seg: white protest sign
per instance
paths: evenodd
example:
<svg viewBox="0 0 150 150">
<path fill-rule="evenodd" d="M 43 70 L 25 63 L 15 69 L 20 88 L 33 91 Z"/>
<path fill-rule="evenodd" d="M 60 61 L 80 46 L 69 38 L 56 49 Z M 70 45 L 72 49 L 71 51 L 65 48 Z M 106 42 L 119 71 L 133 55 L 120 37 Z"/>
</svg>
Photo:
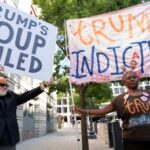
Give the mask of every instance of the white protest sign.
<svg viewBox="0 0 150 150">
<path fill-rule="evenodd" d="M 71 82 L 77 84 L 89 82 L 107 82 L 121 79 L 123 73 L 122 66 L 124 66 L 128 69 L 130 69 L 130 64 L 131 60 L 135 60 L 137 62 L 136 71 L 140 77 L 145 77 L 150 76 L 150 14 L 150 2 L 149 2 L 127 8 L 122 10 L 85 18 L 68 20 L 67 23 L 67 27 L 68 41 L 71 65 L 70 72 Z"/>
<path fill-rule="evenodd" d="M 52 74 L 53 68 L 53 61 L 57 35 L 57 28 L 54 26 L 42 20 L 40 20 L 14 8 L 1 2 L 0 3 L 0 64 L 4 66 L 6 71 L 11 73 L 15 73 L 21 75 L 27 75 L 34 78 L 42 80 L 49 80 Z"/>
</svg>

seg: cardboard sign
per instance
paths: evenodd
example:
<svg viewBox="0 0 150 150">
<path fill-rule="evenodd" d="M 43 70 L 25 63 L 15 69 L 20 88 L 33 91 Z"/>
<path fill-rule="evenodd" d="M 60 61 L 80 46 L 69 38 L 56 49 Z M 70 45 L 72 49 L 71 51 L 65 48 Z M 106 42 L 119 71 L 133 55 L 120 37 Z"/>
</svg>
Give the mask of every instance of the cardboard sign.
<svg viewBox="0 0 150 150">
<path fill-rule="evenodd" d="M 52 74 L 53 68 L 53 61 L 56 42 L 57 32 L 57 28 L 54 26 L 46 22 L 29 15 L 1 2 L 0 3 L 0 64 L 4 66 L 6 71 L 11 73 L 15 73 L 21 75 L 27 75 L 34 78 L 42 80 L 49 80 Z"/>
</svg>

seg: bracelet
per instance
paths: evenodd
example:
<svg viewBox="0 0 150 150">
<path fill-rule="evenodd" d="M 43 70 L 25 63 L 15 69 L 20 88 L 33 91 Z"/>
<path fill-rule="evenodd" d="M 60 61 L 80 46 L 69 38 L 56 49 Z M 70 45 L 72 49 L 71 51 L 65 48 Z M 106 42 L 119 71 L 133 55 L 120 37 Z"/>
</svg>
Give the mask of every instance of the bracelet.
<svg viewBox="0 0 150 150">
<path fill-rule="evenodd" d="M 88 109 L 87 112 L 88 115 L 90 115 L 90 109 Z"/>
</svg>

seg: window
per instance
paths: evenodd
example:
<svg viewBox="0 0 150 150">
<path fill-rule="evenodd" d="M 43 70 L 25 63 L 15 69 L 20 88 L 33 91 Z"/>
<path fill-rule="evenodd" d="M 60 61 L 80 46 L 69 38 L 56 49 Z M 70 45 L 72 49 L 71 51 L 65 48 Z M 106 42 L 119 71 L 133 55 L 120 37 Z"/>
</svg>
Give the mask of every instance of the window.
<svg viewBox="0 0 150 150">
<path fill-rule="evenodd" d="M 33 118 L 33 107 L 34 105 L 30 103 L 29 104 L 29 112 L 28 116 Z"/>
<path fill-rule="evenodd" d="M 25 116 L 23 117 L 29 117 L 33 118 L 34 116 L 34 105 L 31 103 L 25 103 L 23 115 Z"/>
<path fill-rule="evenodd" d="M 66 113 L 67 113 L 67 107 L 64 107 L 63 112 Z"/>
<path fill-rule="evenodd" d="M 119 85 L 119 82 L 114 82 L 114 85 L 117 86 Z"/>
<path fill-rule="evenodd" d="M 142 85 L 142 83 L 143 82 L 139 81 L 139 85 Z"/>
<path fill-rule="evenodd" d="M 119 88 L 114 88 L 114 94 L 119 94 Z"/>
<path fill-rule="evenodd" d="M 120 88 L 120 92 L 123 93 L 125 92 L 125 90 L 122 86 L 122 88 Z"/>
<path fill-rule="evenodd" d="M 147 90 L 150 90 L 150 86 L 145 86 L 146 91 Z"/>
<path fill-rule="evenodd" d="M 61 113 L 61 107 L 57 107 L 57 112 L 60 113 Z"/>
<path fill-rule="evenodd" d="M 147 79 L 146 81 L 144 81 L 146 85 L 149 85 L 150 83 Z"/>
<path fill-rule="evenodd" d="M 26 117 L 28 113 L 28 107 L 26 102 L 24 105 L 24 107 L 23 116 Z"/>
<path fill-rule="evenodd" d="M 57 101 L 57 105 L 61 105 L 61 100 L 59 98 Z"/>
<path fill-rule="evenodd" d="M 67 122 L 67 117 L 65 115 L 64 120 L 64 122 Z"/>
<path fill-rule="evenodd" d="M 66 105 L 67 103 L 67 99 L 63 99 L 63 104 Z"/>
</svg>

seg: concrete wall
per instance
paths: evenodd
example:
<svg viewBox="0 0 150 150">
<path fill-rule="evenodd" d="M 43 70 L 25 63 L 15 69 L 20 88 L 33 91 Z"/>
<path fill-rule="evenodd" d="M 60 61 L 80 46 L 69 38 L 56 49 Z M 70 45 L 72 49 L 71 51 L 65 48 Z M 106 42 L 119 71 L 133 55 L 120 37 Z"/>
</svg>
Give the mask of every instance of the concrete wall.
<svg viewBox="0 0 150 150">
<path fill-rule="evenodd" d="M 107 123 L 98 123 L 97 126 L 98 134 L 97 135 L 101 140 L 104 144 L 109 144 L 108 130 L 108 127 Z"/>
</svg>

